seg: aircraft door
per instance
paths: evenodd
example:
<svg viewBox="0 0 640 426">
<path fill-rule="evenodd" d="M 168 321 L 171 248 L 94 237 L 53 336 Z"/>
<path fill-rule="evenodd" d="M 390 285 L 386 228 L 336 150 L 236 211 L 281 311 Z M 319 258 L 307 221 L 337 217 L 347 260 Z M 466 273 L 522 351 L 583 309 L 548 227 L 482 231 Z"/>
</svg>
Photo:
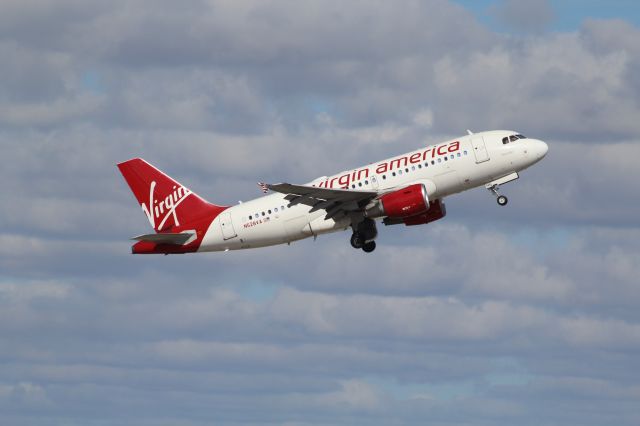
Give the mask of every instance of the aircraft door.
<svg viewBox="0 0 640 426">
<path fill-rule="evenodd" d="M 372 176 L 371 177 L 371 182 L 372 188 L 373 190 L 377 190 L 379 186 L 377 179 L 375 175 L 374 175 Z"/>
<path fill-rule="evenodd" d="M 476 164 L 484 162 L 490 160 L 489 155 L 484 140 L 482 136 L 471 136 L 471 142 L 476 161 Z"/>
<path fill-rule="evenodd" d="M 220 216 L 220 224 L 224 240 L 228 240 L 237 236 L 237 234 L 233 226 L 231 215 L 231 212 L 225 210 Z"/>
</svg>

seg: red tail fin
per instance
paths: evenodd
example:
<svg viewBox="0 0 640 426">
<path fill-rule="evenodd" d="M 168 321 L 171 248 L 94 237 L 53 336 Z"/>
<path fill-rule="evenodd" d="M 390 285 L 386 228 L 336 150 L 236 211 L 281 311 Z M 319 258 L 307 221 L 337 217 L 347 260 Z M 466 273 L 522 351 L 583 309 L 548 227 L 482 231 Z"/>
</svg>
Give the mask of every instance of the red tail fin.
<svg viewBox="0 0 640 426">
<path fill-rule="evenodd" d="M 200 233 L 206 231 L 206 228 L 220 212 L 226 208 L 209 203 L 190 190 L 171 178 L 142 159 L 135 158 L 118 164 L 118 167 L 142 208 L 150 223 L 156 232 L 179 232 L 183 230 L 195 229 Z"/>
</svg>

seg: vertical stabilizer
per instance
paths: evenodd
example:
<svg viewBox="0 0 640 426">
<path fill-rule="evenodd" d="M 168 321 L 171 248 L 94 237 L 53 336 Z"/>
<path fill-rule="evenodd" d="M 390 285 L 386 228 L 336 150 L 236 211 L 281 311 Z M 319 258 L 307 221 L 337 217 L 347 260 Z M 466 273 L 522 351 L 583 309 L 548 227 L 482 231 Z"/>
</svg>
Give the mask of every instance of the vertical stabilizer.
<svg viewBox="0 0 640 426">
<path fill-rule="evenodd" d="M 211 222 L 227 207 L 214 205 L 206 201 L 186 187 L 142 159 L 136 158 L 118 164 L 118 168 L 129 186 L 154 230 L 159 233 L 177 233 L 188 230 L 197 232 L 197 237 L 193 244 L 189 243 L 189 247 L 198 246 L 201 239 Z"/>
</svg>

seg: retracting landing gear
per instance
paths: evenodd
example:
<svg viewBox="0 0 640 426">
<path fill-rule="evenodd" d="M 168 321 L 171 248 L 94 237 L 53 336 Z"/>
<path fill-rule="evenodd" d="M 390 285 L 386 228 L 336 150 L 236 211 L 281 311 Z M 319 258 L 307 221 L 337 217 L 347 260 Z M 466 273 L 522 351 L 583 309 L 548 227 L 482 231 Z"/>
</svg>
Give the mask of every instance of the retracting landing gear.
<svg viewBox="0 0 640 426">
<path fill-rule="evenodd" d="M 490 191 L 497 197 L 496 199 L 497 203 L 501 206 L 505 206 L 508 202 L 508 198 L 504 195 L 500 195 L 498 191 L 499 189 L 499 184 L 495 184 L 487 188 Z"/>
<path fill-rule="evenodd" d="M 501 206 L 505 206 L 508 202 L 508 198 L 504 195 L 500 195 L 498 191 L 499 190 L 499 186 L 515 180 L 519 178 L 518 172 L 513 172 L 509 174 L 491 182 L 486 184 L 485 186 L 490 192 L 496 196 L 497 203 Z"/>
<path fill-rule="evenodd" d="M 350 242 L 353 248 L 362 250 L 367 253 L 373 252 L 376 248 L 376 244 L 374 240 L 377 236 L 377 231 L 375 221 L 369 218 L 365 218 L 356 224 L 352 225 L 354 231 L 351 237 Z"/>
<path fill-rule="evenodd" d="M 362 237 L 359 233 L 355 232 L 354 232 L 351 237 L 350 244 L 351 242 L 352 247 L 356 249 L 362 249 L 365 243 Z"/>
<path fill-rule="evenodd" d="M 362 250 L 367 253 L 370 253 L 374 251 L 376 247 L 376 242 L 374 241 L 369 241 L 363 245 Z"/>
</svg>

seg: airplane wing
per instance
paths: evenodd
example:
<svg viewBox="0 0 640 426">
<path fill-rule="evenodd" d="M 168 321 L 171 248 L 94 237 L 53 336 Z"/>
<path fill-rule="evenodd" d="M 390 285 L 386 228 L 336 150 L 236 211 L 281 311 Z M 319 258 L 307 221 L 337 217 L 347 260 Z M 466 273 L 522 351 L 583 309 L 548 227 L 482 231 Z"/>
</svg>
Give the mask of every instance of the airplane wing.
<svg viewBox="0 0 640 426">
<path fill-rule="evenodd" d="M 372 199 L 376 198 L 379 194 L 374 191 L 367 191 L 336 189 L 331 189 L 302 185 L 297 185 L 286 183 L 268 184 L 267 187 L 276 192 L 286 194 L 285 199 L 289 200 L 289 206 L 300 204 L 304 204 L 311 207 L 309 213 L 322 209 L 327 211 L 325 220 L 332 218 L 341 214 L 345 215 L 350 211 L 358 211 L 365 207 Z"/>
</svg>

